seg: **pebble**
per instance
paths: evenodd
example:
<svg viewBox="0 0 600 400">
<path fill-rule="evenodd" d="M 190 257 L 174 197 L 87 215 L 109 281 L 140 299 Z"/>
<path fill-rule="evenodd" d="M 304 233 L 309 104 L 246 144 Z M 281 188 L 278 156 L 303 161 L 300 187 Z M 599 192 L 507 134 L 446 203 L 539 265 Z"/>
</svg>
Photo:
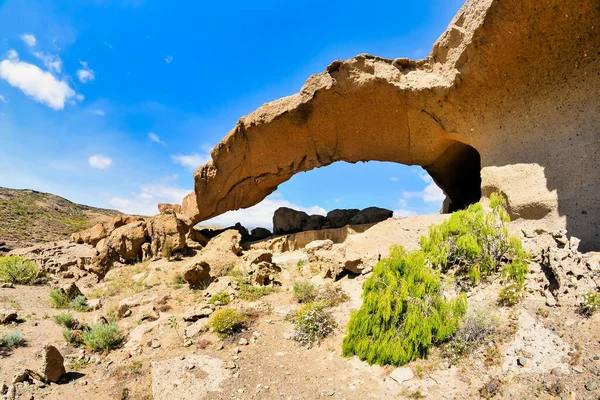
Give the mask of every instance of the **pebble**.
<svg viewBox="0 0 600 400">
<path fill-rule="evenodd" d="M 243 346 L 248 345 L 248 340 L 244 338 L 241 338 L 238 343 L 239 345 Z"/>
<path fill-rule="evenodd" d="M 588 381 L 585 385 L 586 390 L 590 391 L 594 391 L 594 390 L 598 389 L 599 385 L 597 381 L 590 380 L 592 381 Z"/>
<path fill-rule="evenodd" d="M 518 365 L 524 367 L 529 367 L 530 365 L 530 360 L 525 357 L 518 357 L 517 362 Z"/>
<path fill-rule="evenodd" d="M 233 354 L 237 354 L 241 352 L 240 348 L 236 346 L 236 347 L 233 348 L 232 351 Z"/>
</svg>

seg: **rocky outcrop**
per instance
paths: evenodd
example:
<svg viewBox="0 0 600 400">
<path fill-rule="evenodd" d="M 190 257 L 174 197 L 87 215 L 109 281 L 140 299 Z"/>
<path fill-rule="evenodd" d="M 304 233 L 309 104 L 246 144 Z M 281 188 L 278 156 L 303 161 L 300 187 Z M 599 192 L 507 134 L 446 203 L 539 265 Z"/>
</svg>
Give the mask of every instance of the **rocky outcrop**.
<svg viewBox="0 0 600 400">
<path fill-rule="evenodd" d="M 121 226 L 115 229 L 108 238 L 105 246 L 114 250 L 123 260 L 127 261 L 134 260 L 140 257 L 141 253 L 141 247 L 147 240 L 146 222 L 142 221 L 136 222 Z"/>
<path fill-rule="evenodd" d="M 194 260 L 189 262 L 184 268 L 183 276 L 185 281 L 189 284 L 190 287 L 195 288 L 202 284 L 202 283 L 206 284 L 210 283 L 211 279 L 210 270 L 210 265 L 206 261 L 198 260 L 199 261 Z"/>
<path fill-rule="evenodd" d="M 77 232 L 71 235 L 71 240 L 76 243 L 81 244 L 89 244 L 93 246 L 96 246 L 98 242 L 102 239 L 106 238 L 110 233 L 106 228 L 105 224 L 100 223 L 95 225 L 91 228 L 83 231 Z"/>
<path fill-rule="evenodd" d="M 212 160 L 194 173 L 194 192 L 184 199 L 183 210 L 190 222 L 197 223 L 228 211 L 255 205 L 295 174 L 340 161 L 353 162 L 375 160 L 423 166 L 447 196 L 445 211 L 460 209 L 481 198 L 481 188 L 491 186 L 506 193 L 510 204 L 516 190 L 510 190 L 515 183 L 530 182 L 521 165 L 539 169 L 541 176 L 519 193 L 517 217 L 547 219 L 568 229 L 569 234 L 582 238 L 582 249 L 600 248 L 597 227 L 600 223 L 600 174 L 590 172 L 590 162 L 600 156 L 600 87 L 598 58 L 600 9 L 596 0 L 583 0 L 578 2 L 536 1 L 468 0 L 434 45 L 429 55 L 423 60 L 390 59 L 364 54 L 345 61 L 335 61 L 323 72 L 309 78 L 299 93 L 267 104 L 241 119 L 211 153 Z M 494 167 L 514 170 L 514 180 L 493 179 Z"/>
<path fill-rule="evenodd" d="M 250 235 L 250 240 L 253 241 L 262 240 L 267 238 L 271 236 L 271 231 L 265 228 L 259 227 L 252 229 Z"/>
<path fill-rule="evenodd" d="M 272 260 L 273 256 L 272 252 L 261 250 L 263 251 L 253 251 L 244 255 L 245 260 L 244 269 L 243 271 L 247 277 L 250 284 L 260 286 L 270 285 L 274 283 L 278 272 L 281 272 L 281 268 L 274 264 Z"/>
<path fill-rule="evenodd" d="M 317 215 L 309 215 L 304 212 L 295 210 L 285 207 L 281 207 L 276 210 L 273 217 L 274 234 L 289 234 L 306 231 L 326 229 L 334 229 L 343 227 L 347 225 L 353 225 L 370 224 L 380 222 L 393 216 L 393 211 L 376 207 L 370 207 L 363 210 L 355 209 L 335 209 L 327 213 L 327 216 Z"/>
<path fill-rule="evenodd" d="M 168 213 L 155 216 L 149 219 L 147 225 L 147 232 L 150 239 L 151 247 L 151 254 L 155 256 L 160 256 L 165 244 L 168 248 L 166 252 L 170 253 L 180 251 L 184 249 L 186 245 L 186 235 L 188 231 L 188 226 L 173 213 Z"/>
</svg>

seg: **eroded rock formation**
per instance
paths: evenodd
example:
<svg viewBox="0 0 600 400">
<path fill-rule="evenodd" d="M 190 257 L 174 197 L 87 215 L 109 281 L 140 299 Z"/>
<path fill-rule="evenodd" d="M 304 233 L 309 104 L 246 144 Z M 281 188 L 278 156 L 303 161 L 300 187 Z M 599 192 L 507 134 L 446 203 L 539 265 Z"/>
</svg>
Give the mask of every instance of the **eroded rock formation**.
<svg viewBox="0 0 600 400">
<path fill-rule="evenodd" d="M 401 58 L 393 60 L 363 54 L 345 61 L 335 61 L 322 73 L 310 77 L 299 93 L 267 104 L 240 120 L 235 127 L 212 151 L 212 161 L 195 172 L 195 191 L 184 199 L 183 210 L 189 223 L 196 223 L 228 211 L 255 205 L 296 173 L 342 161 L 353 162 L 374 160 L 395 162 L 424 167 L 447 195 L 446 210 L 459 209 L 480 199 L 482 191 L 501 190 L 506 194 L 514 218 L 546 219 L 546 225 L 568 228 L 569 233 L 583 239 L 581 249 L 600 248 L 600 174 L 596 168 L 600 146 L 600 65 L 598 58 L 600 46 L 600 7 L 597 0 L 570 2 L 550 0 L 468 0 L 433 47 L 428 57 L 417 61 Z"/>
</svg>

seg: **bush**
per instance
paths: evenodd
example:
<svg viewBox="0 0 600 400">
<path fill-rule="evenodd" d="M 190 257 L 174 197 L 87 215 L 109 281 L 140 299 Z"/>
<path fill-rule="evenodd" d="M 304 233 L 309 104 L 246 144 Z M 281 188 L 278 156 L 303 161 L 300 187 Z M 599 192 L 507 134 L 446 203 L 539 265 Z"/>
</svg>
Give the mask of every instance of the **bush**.
<svg viewBox="0 0 600 400">
<path fill-rule="evenodd" d="M 186 283 L 185 279 L 182 273 L 177 273 L 174 277 L 173 275 L 172 283 L 175 285 L 182 285 Z"/>
<path fill-rule="evenodd" d="M 487 343 L 498 333 L 499 321 L 496 317 L 492 316 L 486 311 L 482 311 L 467 316 L 455 334 L 450 339 L 450 340 L 442 345 L 442 355 L 449 360 L 453 364 L 457 363 L 462 357 L 466 356 L 474 351 L 479 347 Z"/>
<path fill-rule="evenodd" d="M 54 321 L 57 325 L 62 326 L 65 328 L 69 328 L 70 329 L 72 327 L 73 317 L 70 313 L 63 312 L 63 313 L 58 314 L 54 317 Z"/>
<path fill-rule="evenodd" d="M 68 308 L 69 304 L 69 300 L 66 294 L 63 290 L 56 288 L 58 289 L 52 289 L 49 295 L 50 297 L 50 305 L 52 308 L 61 309 Z"/>
<path fill-rule="evenodd" d="M 210 298 L 209 302 L 210 304 L 225 305 L 229 304 L 229 303 L 231 299 L 229 294 L 225 292 L 218 292 Z"/>
<path fill-rule="evenodd" d="M 20 256 L 6 256 L 4 257 L 0 257 L 0 280 L 17 284 L 30 284 L 38 277 L 40 270 L 38 266 L 34 262 L 27 260 Z"/>
<path fill-rule="evenodd" d="M 293 292 L 294 296 L 298 301 L 300 303 L 307 303 L 315 299 L 316 293 L 314 285 L 308 280 L 302 279 L 303 280 L 298 280 L 294 282 L 293 288 Z"/>
<path fill-rule="evenodd" d="M 579 312 L 583 315 L 588 317 L 593 315 L 600 307 L 600 294 L 593 292 L 587 292 L 582 295 L 582 299 L 579 308 Z"/>
<path fill-rule="evenodd" d="M 323 302 L 313 302 L 305 305 L 300 310 L 296 311 L 293 317 L 294 327 L 294 334 L 293 339 L 303 345 L 311 348 L 313 344 L 317 344 L 330 333 L 335 329 L 336 325 L 334 318 L 325 308 L 327 304 Z"/>
<path fill-rule="evenodd" d="M 116 347 L 120 344 L 123 338 L 122 337 L 118 327 L 116 324 L 96 324 L 98 325 L 93 325 L 87 330 L 83 332 L 83 341 L 85 345 L 94 351 L 107 351 Z"/>
<path fill-rule="evenodd" d="M 70 308 L 74 309 L 75 311 L 82 312 L 86 312 L 90 311 L 90 307 L 87 303 L 87 300 L 85 296 L 76 296 L 69 304 Z"/>
<path fill-rule="evenodd" d="M 174 247 L 170 239 L 166 239 L 161 250 L 162 256 L 164 258 L 168 259 L 172 257 Z"/>
<path fill-rule="evenodd" d="M 247 319 L 245 314 L 232 308 L 224 308 L 214 312 L 211 317 L 209 323 L 210 328 L 220 337 L 223 338 L 231 335 L 241 330 Z"/>
<path fill-rule="evenodd" d="M 502 306 L 506 306 L 511 307 L 517 304 L 522 300 L 523 296 L 523 285 L 518 283 L 512 283 L 507 285 L 500 290 L 498 298 L 498 304 Z"/>
<path fill-rule="evenodd" d="M 67 328 L 63 330 L 63 336 L 69 345 L 73 346 L 74 347 L 78 347 L 84 344 L 84 334 L 82 330 L 73 330 L 69 328 Z"/>
<path fill-rule="evenodd" d="M 0 347 L 16 348 L 17 347 L 23 346 L 25 344 L 25 340 L 19 332 L 15 332 L 7 334 L 0 340 Z"/>
<path fill-rule="evenodd" d="M 267 286 L 252 286 L 248 281 L 242 281 L 238 283 L 240 287 L 239 296 L 242 300 L 255 301 L 276 291 L 275 287 Z"/>
<path fill-rule="evenodd" d="M 454 212 L 449 219 L 439 225 L 430 227 L 428 237 L 423 236 L 420 241 L 421 247 L 430 263 L 435 267 L 445 271 L 455 268 L 457 275 L 465 275 L 469 277 L 472 284 L 477 284 L 483 279 L 500 272 L 519 283 L 523 283 L 528 267 L 528 255 L 523 249 L 521 242 L 518 238 L 510 235 L 506 224 L 511 220 L 505 208 L 507 201 L 500 195 L 495 193 L 490 196 L 490 211 L 485 211 L 480 203 L 471 205 L 465 210 Z"/>
<path fill-rule="evenodd" d="M 328 307 L 332 307 L 347 301 L 350 299 L 347 293 L 340 287 L 335 286 L 331 284 L 328 284 L 323 287 L 319 287 L 316 299 L 319 301 L 326 303 Z"/>
<path fill-rule="evenodd" d="M 392 246 L 389 257 L 381 260 L 375 267 L 372 275 L 363 285 L 363 303 L 360 309 L 352 313 L 347 329 L 347 334 L 343 341 L 343 356 L 355 355 L 369 363 L 402 365 L 419 357 L 427 357 L 431 345 L 440 343 L 455 333 L 468 304 L 464 293 L 452 300 L 445 300 L 439 278 L 435 271 L 427 265 L 425 254 L 421 250 L 408 253 L 402 247 Z"/>
</svg>

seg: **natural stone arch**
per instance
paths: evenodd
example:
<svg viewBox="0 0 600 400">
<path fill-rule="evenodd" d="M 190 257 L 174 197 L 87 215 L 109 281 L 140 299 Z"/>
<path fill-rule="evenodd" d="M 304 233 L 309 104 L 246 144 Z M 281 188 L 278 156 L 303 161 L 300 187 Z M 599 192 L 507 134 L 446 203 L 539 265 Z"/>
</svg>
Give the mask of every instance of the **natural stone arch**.
<svg viewBox="0 0 600 400">
<path fill-rule="evenodd" d="M 597 0 L 570 2 L 555 0 L 468 0 L 425 59 L 416 61 L 361 55 L 349 60 L 333 62 L 323 73 L 310 77 L 299 93 L 267 104 L 240 120 L 236 126 L 212 151 L 212 161 L 194 173 L 195 191 L 184 199 L 183 210 L 190 223 L 196 223 L 228 211 L 255 205 L 295 173 L 341 161 L 354 162 L 376 160 L 423 166 L 454 201 L 450 209 L 462 207 L 478 194 L 458 200 L 465 192 L 459 186 L 472 187 L 473 178 L 465 179 L 455 171 L 475 171 L 459 167 L 460 152 L 474 149 L 480 157 L 483 191 L 500 190 L 506 194 L 514 217 L 544 219 L 552 227 L 567 226 L 571 234 L 581 237 L 586 248 L 600 247 L 597 227 L 600 222 L 600 173 L 589 164 L 596 164 L 600 150 L 600 64 L 597 59 L 600 47 L 600 6 Z"/>
</svg>

